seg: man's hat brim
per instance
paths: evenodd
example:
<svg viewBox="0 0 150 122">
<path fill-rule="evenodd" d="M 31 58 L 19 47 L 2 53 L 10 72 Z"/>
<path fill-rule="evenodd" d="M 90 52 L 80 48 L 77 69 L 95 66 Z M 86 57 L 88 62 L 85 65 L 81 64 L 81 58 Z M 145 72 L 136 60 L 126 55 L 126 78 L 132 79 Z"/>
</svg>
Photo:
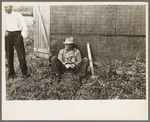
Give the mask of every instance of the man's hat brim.
<svg viewBox="0 0 150 122">
<path fill-rule="evenodd" d="M 75 42 L 63 42 L 61 43 L 68 44 L 75 44 Z"/>
</svg>

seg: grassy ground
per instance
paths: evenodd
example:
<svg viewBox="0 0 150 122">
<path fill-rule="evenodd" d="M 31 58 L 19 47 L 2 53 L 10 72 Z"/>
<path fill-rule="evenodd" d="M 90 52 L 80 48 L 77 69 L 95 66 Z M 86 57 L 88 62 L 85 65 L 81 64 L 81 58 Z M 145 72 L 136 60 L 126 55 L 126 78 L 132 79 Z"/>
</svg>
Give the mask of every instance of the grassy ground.
<svg viewBox="0 0 150 122">
<path fill-rule="evenodd" d="M 145 60 L 139 60 L 135 59 L 131 61 L 126 62 L 122 60 L 120 61 L 115 60 L 114 62 L 103 61 L 102 63 L 97 64 L 94 68 L 95 73 L 96 77 L 92 79 L 89 73 L 85 79 L 80 79 L 76 76 L 68 72 L 62 75 L 61 83 L 57 84 L 56 80 L 49 77 L 51 70 L 48 64 L 44 64 L 39 61 L 35 59 L 30 60 L 27 65 L 28 65 L 28 70 L 30 74 L 31 72 L 31 77 L 26 79 L 20 77 L 21 74 L 18 61 L 16 51 L 14 60 L 15 70 L 18 77 L 11 81 L 7 79 L 6 82 L 6 95 L 7 100 L 63 100 L 61 99 L 70 100 L 93 100 L 97 99 L 99 100 L 106 99 L 104 100 L 121 99 L 146 99 L 146 78 L 145 74 L 146 70 Z M 28 38 L 24 40 L 26 52 L 26 56 L 27 62 L 33 53 L 33 46 L 34 42 L 33 35 L 33 29 L 32 25 L 29 29 L 29 34 Z M 6 75 L 8 69 L 6 67 Z"/>
</svg>

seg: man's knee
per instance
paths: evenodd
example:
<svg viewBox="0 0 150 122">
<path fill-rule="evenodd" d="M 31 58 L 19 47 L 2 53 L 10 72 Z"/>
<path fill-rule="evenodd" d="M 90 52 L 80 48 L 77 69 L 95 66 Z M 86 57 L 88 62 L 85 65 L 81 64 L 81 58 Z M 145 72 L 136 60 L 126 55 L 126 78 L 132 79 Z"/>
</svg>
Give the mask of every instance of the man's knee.
<svg viewBox="0 0 150 122">
<path fill-rule="evenodd" d="M 55 62 L 57 60 L 57 56 L 52 56 L 51 58 L 51 62 Z"/>
<path fill-rule="evenodd" d="M 89 63 L 89 61 L 87 57 L 86 57 L 84 58 L 83 59 L 84 63 L 87 64 Z"/>
</svg>

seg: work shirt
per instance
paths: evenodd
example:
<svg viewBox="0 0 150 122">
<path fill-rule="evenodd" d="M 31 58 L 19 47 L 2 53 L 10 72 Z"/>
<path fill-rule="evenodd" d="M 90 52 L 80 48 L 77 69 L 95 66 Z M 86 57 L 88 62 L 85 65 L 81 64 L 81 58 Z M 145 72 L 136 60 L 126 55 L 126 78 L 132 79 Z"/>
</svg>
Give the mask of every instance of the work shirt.
<svg viewBox="0 0 150 122">
<path fill-rule="evenodd" d="M 65 49 L 62 49 L 59 51 L 58 58 L 64 65 L 67 63 L 73 63 L 77 65 L 82 59 L 81 60 L 81 55 L 79 50 L 75 48 L 73 48 L 73 49 L 69 51 Z"/>
<path fill-rule="evenodd" d="M 24 18 L 21 13 L 13 11 L 9 14 L 7 13 L 5 13 L 4 18 L 5 27 L 5 31 L 21 31 L 21 36 L 22 34 L 23 38 L 26 38 L 27 36 L 27 31 L 28 31 Z"/>
</svg>

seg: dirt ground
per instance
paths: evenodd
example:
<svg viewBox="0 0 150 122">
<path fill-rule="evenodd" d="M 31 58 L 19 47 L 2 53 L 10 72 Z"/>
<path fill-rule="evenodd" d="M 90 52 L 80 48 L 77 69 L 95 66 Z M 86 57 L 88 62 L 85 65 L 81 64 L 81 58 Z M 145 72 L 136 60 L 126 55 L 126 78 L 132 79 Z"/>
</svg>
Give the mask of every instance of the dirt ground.
<svg viewBox="0 0 150 122">
<path fill-rule="evenodd" d="M 141 59 L 128 60 L 128 62 L 123 60 L 117 61 L 119 60 L 110 61 L 112 62 L 104 61 L 101 63 L 94 63 L 95 78 L 91 78 L 90 71 L 85 78 L 81 79 L 73 74 L 67 71 L 64 75 L 63 73 L 61 82 L 58 85 L 55 78 L 50 77 L 51 69 L 48 62 L 44 63 L 41 60 L 33 59 L 30 56 L 34 53 L 33 49 L 34 45 L 33 29 L 34 30 L 33 26 L 29 26 L 29 36 L 24 41 L 26 52 L 26 57 L 28 68 L 28 70 L 31 75 L 28 79 L 21 78 L 21 74 L 19 66 L 18 58 L 16 52 L 15 53 L 14 64 L 16 73 L 18 77 L 13 80 L 7 80 L 7 74 L 8 70 L 6 66 L 6 99 L 9 100 L 99 100 L 106 99 L 104 100 L 121 99 L 146 99 L 146 63 L 145 59 L 139 60 Z M 30 57 L 31 60 L 29 61 Z"/>
</svg>

